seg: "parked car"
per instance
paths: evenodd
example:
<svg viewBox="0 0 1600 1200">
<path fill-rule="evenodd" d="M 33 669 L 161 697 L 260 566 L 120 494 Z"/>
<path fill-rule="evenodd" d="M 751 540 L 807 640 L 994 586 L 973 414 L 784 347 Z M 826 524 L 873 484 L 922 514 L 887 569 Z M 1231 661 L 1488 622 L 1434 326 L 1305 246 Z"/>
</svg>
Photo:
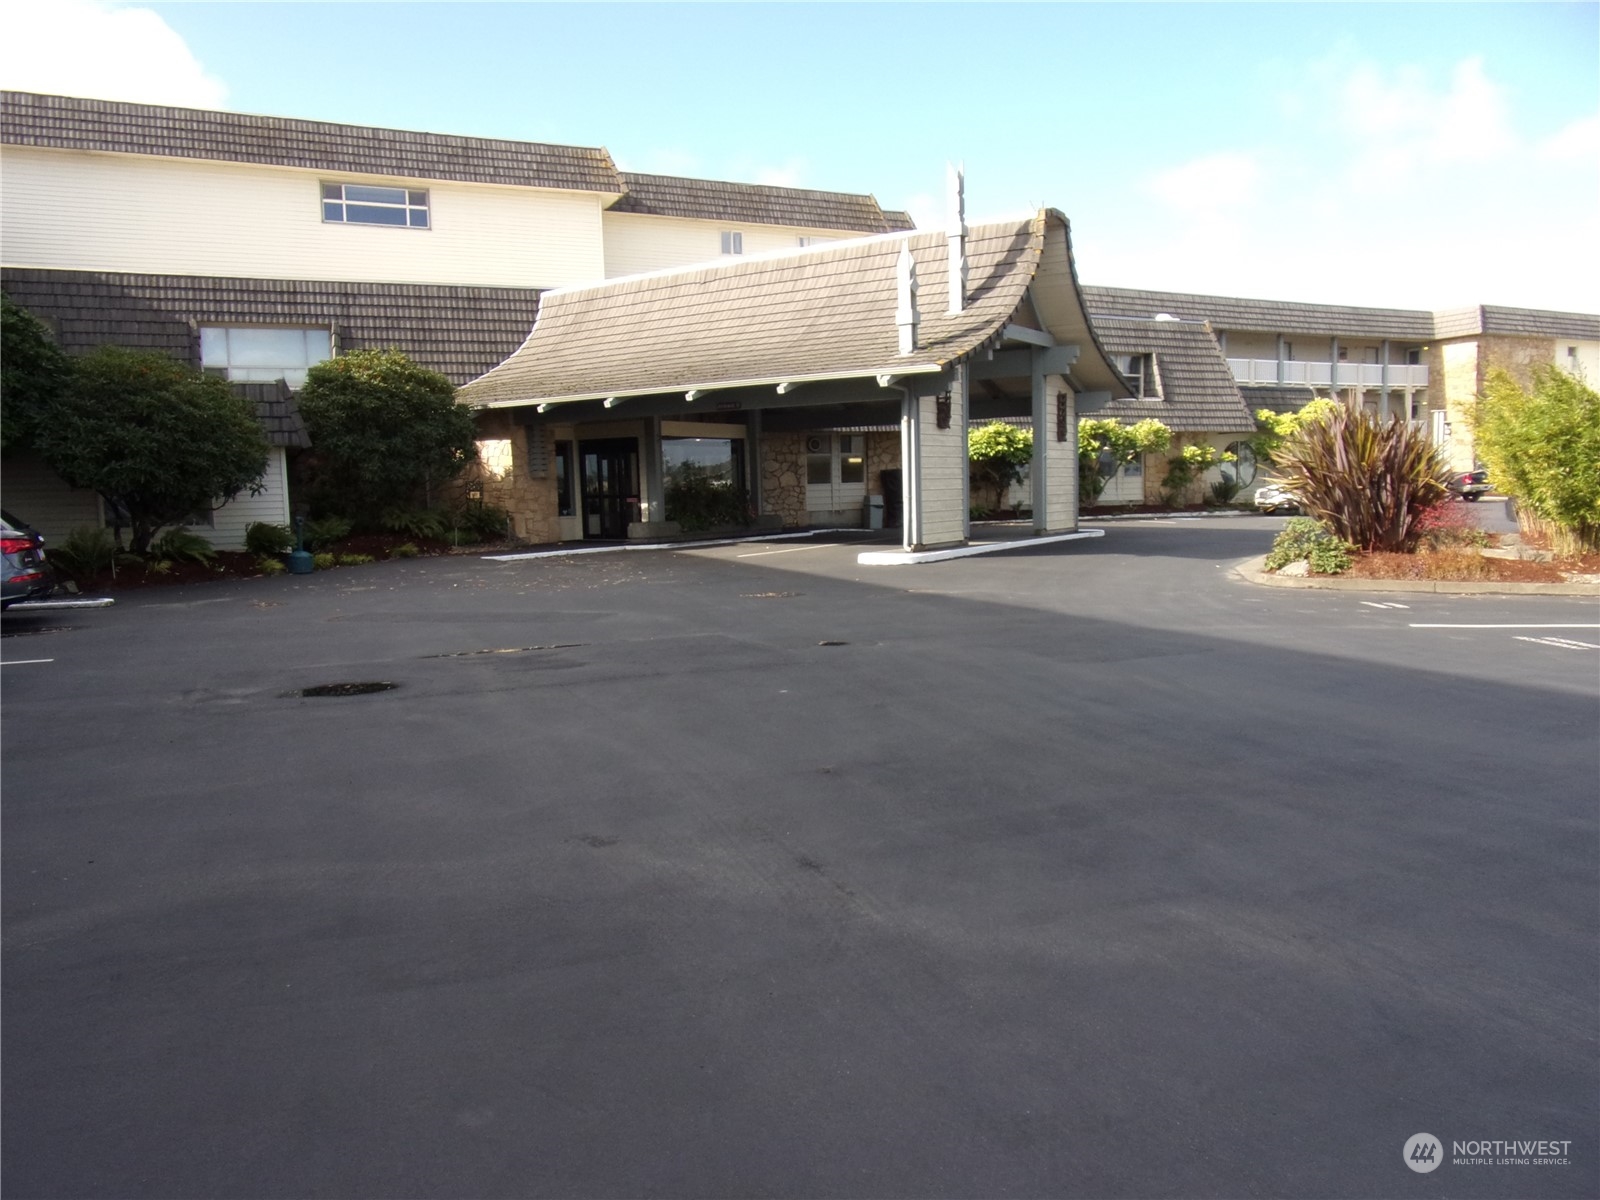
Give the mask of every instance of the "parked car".
<svg viewBox="0 0 1600 1200">
<path fill-rule="evenodd" d="M 1469 472 L 1452 475 L 1447 483 L 1448 491 L 1466 501 L 1476 501 L 1491 490 L 1486 469 L 1479 468 Z"/>
<path fill-rule="evenodd" d="M 8 513 L 0 511 L 0 548 L 3 552 L 3 572 L 0 576 L 0 609 L 9 608 L 12 604 L 22 600 L 41 598 L 53 590 L 54 580 L 43 554 L 44 539 L 38 532 Z"/>
<path fill-rule="evenodd" d="M 1281 483 L 1270 482 L 1261 486 L 1255 493 L 1254 502 L 1258 510 L 1268 515 L 1282 511 L 1300 511 L 1302 506 L 1299 496 L 1286 485 Z"/>
</svg>

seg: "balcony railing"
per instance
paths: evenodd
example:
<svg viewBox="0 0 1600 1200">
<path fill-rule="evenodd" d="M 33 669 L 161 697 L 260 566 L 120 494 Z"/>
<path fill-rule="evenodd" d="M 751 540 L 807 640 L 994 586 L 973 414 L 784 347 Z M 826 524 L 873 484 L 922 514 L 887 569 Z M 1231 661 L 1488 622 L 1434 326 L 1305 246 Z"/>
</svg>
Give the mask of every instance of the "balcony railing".
<svg viewBox="0 0 1600 1200">
<path fill-rule="evenodd" d="M 1382 364 L 1316 362 L 1229 358 L 1228 362 L 1237 382 L 1245 384 L 1293 384 L 1311 386 L 1357 386 L 1365 388 L 1384 387 L 1386 370 L 1389 388 L 1424 387 L 1428 386 L 1428 366 L 1416 364 L 1390 364 L 1386 369 Z"/>
</svg>

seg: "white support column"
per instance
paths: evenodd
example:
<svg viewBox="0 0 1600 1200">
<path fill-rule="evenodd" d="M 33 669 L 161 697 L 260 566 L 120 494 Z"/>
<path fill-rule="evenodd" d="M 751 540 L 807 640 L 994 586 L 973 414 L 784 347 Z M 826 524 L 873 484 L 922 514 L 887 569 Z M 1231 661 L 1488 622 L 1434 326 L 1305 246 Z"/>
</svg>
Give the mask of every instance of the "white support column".
<svg viewBox="0 0 1600 1200">
<path fill-rule="evenodd" d="M 918 446 L 917 425 L 919 414 L 917 397 L 907 387 L 903 390 L 901 428 L 902 512 L 902 548 L 909 551 L 916 547 L 919 539 L 921 492 L 918 476 L 917 450 Z"/>
<path fill-rule="evenodd" d="M 1035 349 L 1032 353 L 1031 386 L 1031 409 L 1034 455 L 1030 470 L 1033 504 L 1033 530 L 1036 535 L 1046 533 L 1049 527 L 1050 487 L 1050 473 L 1041 453 L 1052 434 L 1050 428 L 1050 405 L 1047 380 L 1039 352 Z"/>
<path fill-rule="evenodd" d="M 968 466 L 965 436 L 967 372 L 963 365 L 950 375 L 919 381 L 924 391 L 918 393 L 909 389 L 902 410 L 902 469 L 904 473 L 904 549 L 917 550 L 964 545 L 968 527 Z M 946 395 L 950 408 L 947 426 L 940 428 L 940 408 Z"/>
<path fill-rule="evenodd" d="M 1036 430 L 1032 468 L 1035 474 L 1046 476 L 1045 505 L 1035 509 L 1034 529 L 1037 535 L 1076 531 L 1079 516 L 1077 437 L 1077 398 L 1063 376 L 1050 374 L 1043 377 L 1043 386 L 1046 398 L 1046 422 L 1042 433 Z"/>
</svg>

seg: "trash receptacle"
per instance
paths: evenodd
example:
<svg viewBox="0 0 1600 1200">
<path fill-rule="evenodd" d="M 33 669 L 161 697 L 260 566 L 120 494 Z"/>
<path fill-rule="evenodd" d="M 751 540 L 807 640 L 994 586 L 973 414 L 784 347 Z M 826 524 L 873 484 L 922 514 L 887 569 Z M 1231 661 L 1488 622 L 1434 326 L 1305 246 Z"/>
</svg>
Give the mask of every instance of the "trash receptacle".
<svg viewBox="0 0 1600 1200">
<path fill-rule="evenodd" d="M 866 516 L 865 527 L 870 530 L 882 530 L 884 526 L 884 498 L 880 495 L 868 495 L 866 499 Z"/>
<path fill-rule="evenodd" d="M 880 480 L 884 502 L 884 520 L 886 528 L 897 528 L 901 525 L 903 501 L 902 490 L 902 471 L 898 469 L 888 469 L 880 472 Z"/>
</svg>

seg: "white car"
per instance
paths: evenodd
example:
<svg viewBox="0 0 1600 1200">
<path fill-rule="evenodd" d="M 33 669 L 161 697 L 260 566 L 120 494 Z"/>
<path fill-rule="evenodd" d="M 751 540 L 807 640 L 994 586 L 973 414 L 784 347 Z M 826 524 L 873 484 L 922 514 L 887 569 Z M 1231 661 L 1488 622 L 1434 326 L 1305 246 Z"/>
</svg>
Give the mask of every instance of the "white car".
<svg viewBox="0 0 1600 1200">
<path fill-rule="evenodd" d="M 1298 511 L 1302 508 L 1299 496 L 1283 483 L 1270 482 L 1261 486 L 1255 493 L 1254 502 L 1259 511 L 1269 514 L 1285 511 Z"/>
</svg>

